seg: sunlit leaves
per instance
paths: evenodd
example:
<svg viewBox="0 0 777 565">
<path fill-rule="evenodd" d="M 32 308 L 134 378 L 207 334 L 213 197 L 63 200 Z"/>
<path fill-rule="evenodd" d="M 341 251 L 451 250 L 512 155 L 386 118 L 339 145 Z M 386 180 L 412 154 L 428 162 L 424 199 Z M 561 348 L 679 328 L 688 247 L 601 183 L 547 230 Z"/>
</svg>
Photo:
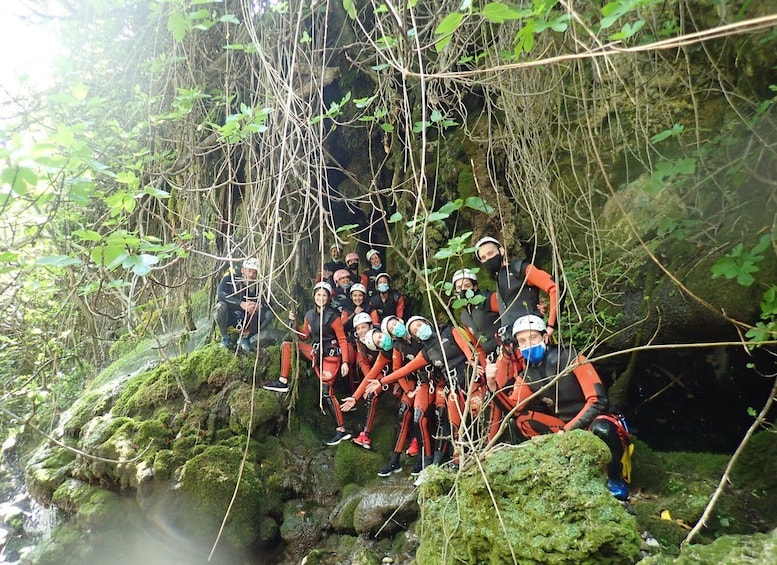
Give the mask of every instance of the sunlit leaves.
<svg viewBox="0 0 777 565">
<path fill-rule="evenodd" d="M 771 235 L 767 234 L 762 236 L 758 242 L 753 248 L 749 250 L 741 243 L 737 244 L 729 253 L 720 259 L 711 267 L 712 277 L 714 279 L 722 276 L 727 279 L 736 279 L 737 283 L 743 286 L 750 287 L 755 281 L 753 274 L 760 271 L 759 263 L 764 259 L 763 252 L 766 251 L 771 244 Z"/>
<path fill-rule="evenodd" d="M 342 4 L 344 9 L 350 18 L 354 21 L 357 17 L 357 13 L 355 5 L 353 0 L 342 0 Z"/>
<path fill-rule="evenodd" d="M 30 168 L 22 166 L 14 166 L 3 169 L 0 173 L 0 184 L 9 186 L 15 195 L 22 196 L 27 195 L 38 183 L 38 176 L 34 170 Z"/>
<path fill-rule="evenodd" d="M 631 13 L 635 13 L 639 18 L 639 9 L 654 5 L 664 0 L 616 0 L 606 4 L 601 10 L 602 17 L 600 23 L 600 29 L 604 30 L 608 29 L 612 26 L 621 18 Z M 626 22 L 622 27 L 620 31 L 610 35 L 609 39 L 614 40 L 622 40 L 627 39 L 633 36 L 645 25 L 645 21 L 640 18 L 633 22 Z"/>
<path fill-rule="evenodd" d="M 55 255 L 51 256 L 46 256 L 38 258 L 35 262 L 36 266 L 55 267 L 63 267 L 76 266 L 82 264 L 82 262 L 79 258 L 66 255 Z"/>
<path fill-rule="evenodd" d="M 671 137 L 675 137 L 681 135 L 684 130 L 684 126 L 680 124 L 674 124 L 674 126 L 655 135 L 650 139 L 651 143 L 658 143 L 667 139 Z"/>
<path fill-rule="evenodd" d="M 450 42 L 454 33 L 461 24 L 464 19 L 465 15 L 459 12 L 454 12 L 448 15 L 439 23 L 433 35 L 441 37 L 435 42 L 435 48 L 438 53 L 442 51 Z"/>
<path fill-rule="evenodd" d="M 694 173 L 697 161 L 693 158 L 684 158 L 673 161 L 660 161 L 655 165 L 650 177 L 642 186 L 643 190 L 649 194 L 656 194 L 668 183 L 673 181 L 680 175 L 690 175 Z"/>
<path fill-rule="evenodd" d="M 132 213 L 136 206 L 136 201 L 133 195 L 129 192 L 120 190 L 113 193 L 105 198 L 105 202 L 110 210 L 110 216 L 113 218 L 125 212 L 128 213 Z"/>
<path fill-rule="evenodd" d="M 498 2 L 492 2 L 487 4 L 480 10 L 480 14 L 483 18 L 492 23 L 502 24 L 506 21 L 519 19 L 527 13 L 523 12 L 520 12 L 510 7 Z"/>
</svg>

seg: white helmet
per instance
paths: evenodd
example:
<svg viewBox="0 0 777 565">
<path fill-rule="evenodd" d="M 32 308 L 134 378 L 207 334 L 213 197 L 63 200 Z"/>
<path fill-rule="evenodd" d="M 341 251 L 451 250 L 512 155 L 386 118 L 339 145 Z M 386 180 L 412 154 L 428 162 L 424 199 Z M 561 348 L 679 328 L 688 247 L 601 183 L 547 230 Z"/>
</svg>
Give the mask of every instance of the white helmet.
<svg viewBox="0 0 777 565">
<path fill-rule="evenodd" d="M 381 324 L 381 329 L 382 333 L 395 337 L 393 333 L 388 329 L 388 325 L 389 321 L 393 319 L 400 323 L 404 323 L 398 316 L 392 315 L 387 315 L 382 319 Z"/>
<path fill-rule="evenodd" d="M 372 318 L 368 313 L 364 312 L 360 312 L 353 317 L 352 321 L 354 327 L 355 327 L 363 323 L 367 323 L 372 324 Z"/>
<path fill-rule="evenodd" d="M 514 323 L 512 329 L 512 335 L 514 336 L 521 331 L 532 330 L 544 333 L 546 330 L 546 325 L 543 319 L 535 315 L 527 315 L 517 319 Z"/>
<path fill-rule="evenodd" d="M 366 295 L 367 294 L 367 290 L 365 286 L 363 284 L 359 283 L 354 283 L 356 284 L 352 284 L 349 290 L 349 294 L 351 294 L 355 291 L 360 291 L 364 294 Z"/>
<path fill-rule="evenodd" d="M 475 243 L 475 258 L 480 260 L 478 253 L 480 247 L 487 243 L 493 243 L 499 247 L 503 247 L 501 243 L 496 239 L 492 237 L 488 236 L 482 238 Z"/>
<path fill-rule="evenodd" d="M 331 297 L 332 293 L 332 288 L 330 284 L 326 282 L 322 281 L 315 284 L 313 288 L 313 293 L 314 295 L 316 290 L 322 288 L 326 290 L 329 294 Z"/>
<path fill-rule="evenodd" d="M 424 317 L 419 315 L 416 315 L 409 318 L 406 323 L 406 326 L 409 332 L 410 325 L 414 322 L 417 321 L 422 321 L 427 324 L 432 325 L 428 319 Z"/>
<path fill-rule="evenodd" d="M 249 269 L 254 270 L 258 272 L 259 270 L 259 263 L 258 259 L 252 257 L 247 259 L 243 261 L 242 268 L 245 269 Z"/>
<path fill-rule="evenodd" d="M 468 279 L 472 281 L 477 284 L 478 280 L 475 273 L 469 269 L 460 269 L 462 270 L 457 270 L 454 274 L 452 278 L 452 283 L 454 286 L 456 282 L 463 279 Z"/>
<path fill-rule="evenodd" d="M 373 340 L 373 336 L 376 331 L 380 331 L 373 328 L 373 329 L 368 330 L 362 339 L 362 343 L 369 349 L 372 351 L 379 351 Z"/>
<path fill-rule="evenodd" d="M 379 253 L 378 251 L 374 249 L 370 249 L 366 254 L 366 260 L 369 261 L 372 256 L 375 255 L 379 255 Z"/>
</svg>

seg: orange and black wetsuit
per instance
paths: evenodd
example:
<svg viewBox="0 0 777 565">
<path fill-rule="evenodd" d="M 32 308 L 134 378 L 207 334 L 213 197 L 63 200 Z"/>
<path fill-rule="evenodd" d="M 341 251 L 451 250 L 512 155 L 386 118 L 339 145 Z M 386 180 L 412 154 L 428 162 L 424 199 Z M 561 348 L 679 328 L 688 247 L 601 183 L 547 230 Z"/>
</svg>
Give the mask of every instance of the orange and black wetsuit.
<svg viewBox="0 0 777 565">
<path fill-rule="evenodd" d="M 338 427 L 344 426 L 344 421 L 339 404 L 334 397 L 333 388 L 335 380 L 340 373 L 342 363 L 349 363 L 347 340 L 339 311 L 326 305 L 320 313 L 315 307 L 305 314 L 302 328 L 298 330 L 300 334 L 299 351 L 306 359 L 313 361 L 314 369 L 322 384 L 322 397 L 328 405 Z M 281 377 L 288 379 L 291 371 L 291 353 L 292 343 L 286 340 L 281 347 Z"/>
<path fill-rule="evenodd" d="M 475 356 L 471 342 L 461 328 L 452 328 L 443 324 L 437 336 L 434 335 L 422 343 L 422 349 L 412 360 L 401 368 L 380 379 L 381 384 L 386 385 L 396 381 L 427 367 L 433 367 L 436 382 L 434 387 L 435 399 L 435 407 L 438 423 L 438 437 L 457 437 L 458 429 L 461 424 L 461 417 L 464 404 L 464 392 L 467 386 L 467 379 L 470 364 L 474 362 Z M 436 445 L 436 450 L 444 453 L 449 447 L 448 442 Z M 429 452 L 425 441 L 424 454 Z M 422 386 L 420 392 L 426 387 Z"/>
<path fill-rule="evenodd" d="M 515 320 L 522 316 L 537 313 L 537 306 L 539 302 L 539 290 L 546 292 L 550 301 L 547 325 L 555 329 L 560 307 L 560 295 L 558 286 L 552 276 L 527 261 L 518 260 L 500 268 L 497 277 L 497 292 L 501 317 L 500 325 L 512 327 Z"/>
<path fill-rule="evenodd" d="M 622 469 L 621 464 L 625 440 L 616 420 L 611 414 L 606 390 L 592 364 L 588 363 L 584 356 L 576 354 L 574 350 L 561 345 L 548 345 L 543 363 L 536 365 L 528 365 L 517 378 L 508 404 L 519 407 L 515 417 L 517 429 L 523 436 L 528 438 L 538 435 L 578 429 L 588 429 L 601 438 L 610 448 L 612 458 L 608 466 L 608 475 L 612 478 L 620 478 Z M 549 383 L 561 372 L 568 373 L 530 400 L 531 396 Z"/>
<path fill-rule="evenodd" d="M 402 293 L 395 289 L 390 289 L 385 293 L 381 293 L 376 289 L 369 301 L 373 323 L 378 324 L 387 316 L 392 315 L 404 320 L 405 306 L 405 299 Z"/>
</svg>

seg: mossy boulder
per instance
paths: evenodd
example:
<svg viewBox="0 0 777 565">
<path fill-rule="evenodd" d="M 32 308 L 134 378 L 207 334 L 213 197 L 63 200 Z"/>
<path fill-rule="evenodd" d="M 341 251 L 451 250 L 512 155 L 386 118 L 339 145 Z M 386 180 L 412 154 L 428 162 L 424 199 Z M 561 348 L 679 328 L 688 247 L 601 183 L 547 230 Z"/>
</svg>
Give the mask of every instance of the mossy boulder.
<svg viewBox="0 0 777 565">
<path fill-rule="evenodd" d="M 66 479 L 72 470 L 76 456 L 75 452 L 58 445 L 43 444 L 33 455 L 25 470 L 25 480 L 29 493 L 39 502 L 46 505 L 51 504 L 53 494 Z"/>
<path fill-rule="evenodd" d="M 205 396 L 209 394 L 209 382 L 220 382 L 227 378 L 240 379 L 250 374 L 245 357 L 237 357 L 225 349 L 214 344 L 179 357 L 170 362 L 162 364 L 152 370 L 135 375 L 127 381 L 112 410 L 113 415 L 149 418 L 161 407 L 183 407 L 184 389 L 191 400 L 198 395 Z M 217 379 L 214 375 L 222 376 Z"/>
<path fill-rule="evenodd" d="M 177 481 L 173 488 L 162 491 L 154 502 L 156 507 L 152 511 L 172 527 L 179 530 L 183 535 L 196 539 L 215 539 L 222 521 L 229 507 L 229 515 L 224 532 L 224 540 L 235 548 L 245 548 L 264 535 L 260 530 L 266 507 L 265 500 L 266 494 L 264 485 L 254 463 L 247 460 L 241 474 L 240 469 L 244 451 L 223 445 L 208 446 L 200 453 L 188 459 L 179 471 Z M 241 477 L 240 488 L 230 508 L 238 477 Z"/>
<path fill-rule="evenodd" d="M 229 428 L 235 433 L 247 433 L 252 436 L 264 436 L 275 430 L 281 421 L 282 407 L 278 395 L 259 388 L 253 390 L 250 385 L 242 383 L 231 391 L 227 401 L 230 412 Z"/>
<path fill-rule="evenodd" d="M 436 467 L 429 468 L 420 491 L 421 519 L 419 528 L 420 544 L 416 557 L 419 564 L 466 563 L 623 564 L 636 562 L 640 556 L 641 541 L 634 519 L 606 489 L 603 469 L 610 455 L 606 446 L 592 434 L 581 430 L 563 434 L 544 436 L 522 444 L 498 450 L 478 465 L 470 465 L 459 474 L 455 489 L 451 488 L 454 478 L 451 473 Z"/>
<path fill-rule="evenodd" d="M 89 531 L 95 528 L 106 529 L 114 527 L 120 527 L 124 519 L 123 504 L 135 504 L 130 500 L 123 499 L 115 493 L 99 487 L 74 479 L 68 479 L 54 493 L 52 503 L 61 509 L 74 514 L 77 525 L 85 531 Z"/>
<path fill-rule="evenodd" d="M 335 456 L 335 475 L 339 484 L 342 486 L 349 484 L 356 484 L 363 485 L 374 479 L 376 471 L 380 468 L 382 461 L 381 455 L 373 451 L 369 451 L 357 446 L 351 442 L 344 442 L 338 446 Z"/>
<path fill-rule="evenodd" d="M 406 528 L 409 524 L 417 519 L 419 511 L 417 501 L 416 491 L 412 484 L 401 485 L 394 484 L 376 487 L 365 492 L 354 509 L 353 520 L 353 527 L 358 534 L 374 537 L 388 536 Z"/>
<path fill-rule="evenodd" d="M 126 417 L 112 418 L 107 415 L 92 420 L 83 430 L 79 448 L 89 455 L 79 455 L 73 474 L 77 478 L 85 481 L 123 490 L 137 487 L 140 479 L 138 474 L 139 466 L 143 463 L 151 465 L 158 450 L 167 446 L 172 438 L 172 432 L 165 423 L 153 419 L 138 421 Z"/>
<path fill-rule="evenodd" d="M 673 558 L 663 555 L 657 555 L 645 558 L 639 564 L 650 565 L 687 565 L 710 564 L 730 564 L 771 565 L 777 562 L 777 531 L 773 530 L 769 533 L 761 533 L 750 535 L 729 535 L 720 537 L 708 545 L 689 545 L 682 548 L 679 556 Z"/>
</svg>

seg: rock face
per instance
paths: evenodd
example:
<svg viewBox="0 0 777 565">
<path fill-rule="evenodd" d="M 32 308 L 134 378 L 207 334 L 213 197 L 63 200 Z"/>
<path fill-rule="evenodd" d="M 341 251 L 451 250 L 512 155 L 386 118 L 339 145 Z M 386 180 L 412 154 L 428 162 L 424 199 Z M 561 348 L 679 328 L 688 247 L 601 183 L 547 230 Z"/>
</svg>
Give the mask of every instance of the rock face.
<svg viewBox="0 0 777 565">
<path fill-rule="evenodd" d="M 623 564 L 636 562 L 640 556 L 640 540 L 635 520 L 606 490 L 603 468 L 608 456 L 605 444 L 586 431 L 573 431 L 562 435 L 541 437 L 529 442 L 499 450 L 484 461 L 481 466 L 473 465 L 464 468 L 454 485 L 455 475 L 432 466 L 421 487 L 419 502 L 421 507 L 420 540 L 417 561 L 424 564 L 468 563 Z"/>
</svg>

